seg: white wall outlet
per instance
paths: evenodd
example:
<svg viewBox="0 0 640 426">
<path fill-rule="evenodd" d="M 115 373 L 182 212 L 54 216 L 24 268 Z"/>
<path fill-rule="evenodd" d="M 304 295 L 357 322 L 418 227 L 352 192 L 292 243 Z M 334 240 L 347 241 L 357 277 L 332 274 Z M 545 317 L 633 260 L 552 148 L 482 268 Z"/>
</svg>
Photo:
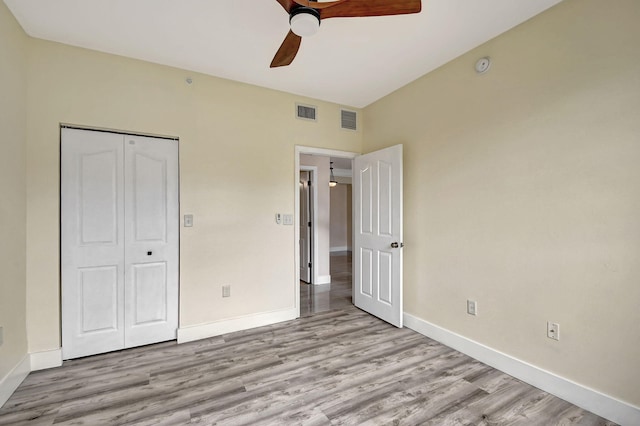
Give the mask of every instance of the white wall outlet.
<svg viewBox="0 0 640 426">
<path fill-rule="evenodd" d="M 223 285 L 222 288 L 222 297 L 230 297 L 230 285 Z"/>
<path fill-rule="evenodd" d="M 283 221 L 284 225 L 293 225 L 293 215 L 291 214 L 284 214 L 283 217 Z"/>
<path fill-rule="evenodd" d="M 559 341 L 559 324 L 557 323 L 547 322 L 547 337 L 551 339 L 553 339 Z"/>
<path fill-rule="evenodd" d="M 184 227 L 193 227 L 193 215 L 191 214 L 185 214 L 184 217 Z"/>
<path fill-rule="evenodd" d="M 0 346 L 4 345 L 3 344 L 3 328 L 4 327 L 0 326 Z"/>
<path fill-rule="evenodd" d="M 470 315 L 477 315 L 477 302 L 473 300 L 467 300 L 467 313 Z"/>
<path fill-rule="evenodd" d="M 276 225 L 277 224 L 281 224 L 282 220 L 282 215 L 280 213 L 276 213 L 275 216 Z"/>
</svg>

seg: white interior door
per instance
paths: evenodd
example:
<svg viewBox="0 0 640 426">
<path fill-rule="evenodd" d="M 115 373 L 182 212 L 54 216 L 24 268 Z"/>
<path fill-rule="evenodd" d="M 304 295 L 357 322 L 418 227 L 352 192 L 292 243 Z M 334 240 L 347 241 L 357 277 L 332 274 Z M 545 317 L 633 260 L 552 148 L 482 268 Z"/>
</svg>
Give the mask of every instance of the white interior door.
<svg viewBox="0 0 640 426">
<path fill-rule="evenodd" d="M 354 247 L 353 256 L 354 268 L 353 299 L 356 306 L 398 327 L 402 327 L 403 302 L 402 297 L 402 170 L 402 145 L 397 145 L 382 150 L 356 157 L 354 161 L 353 181 L 354 215 Z"/>
<path fill-rule="evenodd" d="M 72 129 L 63 129 L 61 160 L 61 245 L 63 358 L 84 356 L 122 348 L 124 340 L 124 232 L 124 195 L 123 150 L 122 135 L 97 132 L 88 132 Z"/>
<path fill-rule="evenodd" d="M 62 132 L 61 193 L 62 323 L 63 358 L 68 359 L 176 338 L 178 317 L 178 169 L 177 142 L 166 139 L 135 137 L 112 133 L 64 128 Z"/>
<path fill-rule="evenodd" d="M 300 247 L 300 280 L 311 284 L 311 240 L 312 236 L 311 227 L 311 207 L 310 196 L 311 172 L 307 171 L 300 171 L 300 214 L 299 229 L 300 237 L 299 241 Z"/>
<path fill-rule="evenodd" d="M 178 195 L 178 141 L 138 136 L 125 136 L 125 317 L 125 348 L 175 339 L 178 325 L 178 254 L 179 226 Z"/>
</svg>

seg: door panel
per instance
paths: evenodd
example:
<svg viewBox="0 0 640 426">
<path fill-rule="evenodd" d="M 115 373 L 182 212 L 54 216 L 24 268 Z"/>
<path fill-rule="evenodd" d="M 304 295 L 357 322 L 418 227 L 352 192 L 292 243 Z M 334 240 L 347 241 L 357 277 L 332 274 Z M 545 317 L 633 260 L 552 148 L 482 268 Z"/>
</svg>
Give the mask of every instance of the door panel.
<svg viewBox="0 0 640 426">
<path fill-rule="evenodd" d="M 354 305 L 398 327 L 402 327 L 402 157 L 402 145 L 392 147 L 357 157 L 354 162 L 354 212 L 355 230 L 354 251 L 359 254 L 354 258 Z M 397 248 L 392 247 L 392 243 L 399 243 Z"/>
<path fill-rule="evenodd" d="M 78 282 L 79 286 L 78 299 L 78 304 L 81 308 L 80 317 L 81 315 L 79 335 L 86 336 L 92 333 L 108 332 L 117 331 L 118 327 L 118 269 L 116 265 L 96 268 L 78 268 Z"/>
<path fill-rule="evenodd" d="M 393 291 L 393 274 L 394 270 L 393 263 L 393 254 L 389 252 L 381 252 L 379 254 L 379 266 L 378 289 L 378 301 L 390 305 L 394 304 L 392 295 Z"/>
<path fill-rule="evenodd" d="M 165 262 L 132 265 L 133 273 L 133 294 L 135 309 L 132 327 L 143 325 L 156 322 L 166 322 L 168 309 L 167 304 L 167 266 Z"/>
<path fill-rule="evenodd" d="M 300 171 L 300 212 L 299 231 L 300 239 L 299 243 L 300 257 L 300 280 L 311 284 L 311 267 L 308 266 L 311 262 L 311 246 L 312 230 L 309 224 L 312 221 L 311 216 L 311 191 L 309 185 L 311 178 L 311 172 L 307 171 Z"/>
<path fill-rule="evenodd" d="M 372 218 L 373 208 L 372 204 L 373 198 L 373 186 L 371 169 L 368 164 L 364 164 L 362 169 L 356 169 L 357 173 L 357 180 L 358 184 L 354 193 L 359 195 L 356 205 L 359 206 L 360 217 L 357 223 L 357 229 L 360 229 L 361 234 L 373 234 L 373 223 Z"/>
<path fill-rule="evenodd" d="M 135 241 L 155 241 L 166 242 L 167 220 L 167 210 L 166 206 L 167 200 L 167 158 L 152 158 L 143 152 L 134 152 L 130 153 L 133 157 L 131 177 L 134 193 L 134 219 Z"/>
<path fill-rule="evenodd" d="M 392 165 L 383 161 L 378 161 L 378 168 L 379 194 L 378 216 L 379 214 L 379 229 L 378 234 L 381 236 L 393 237 L 393 214 L 392 207 L 393 207 L 391 198 L 392 194 L 391 190 L 392 182 Z"/>
<path fill-rule="evenodd" d="M 119 135 L 70 129 L 62 129 L 61 176 L 61 246 L 63 358 L 74 358 L 122 348 L 124 340 L 124 260 L 122 256 L 124 245 L 123 137 Z"/>
<path fill-rule="evenodd" d="M 175 339 L 178 325 L 178 243 L 179 233 L 178 188 L 178 151 L 177 141 L 139 136 L 125 136 L 125 210 L 134 216 L 125 223 L 125 346 L 128 347 Z"/>
<path fill-rule="evenodd" d="M 122 154 L 116 149 L 106 151 L 79 155 L 80 166 L 79 177 L 80 182 L 79 213 L 81 220 L 80 240 L 83 245 L 94 244 L 117 243 L 118 217 L 117 213 L 118 201 L 118 178 L 117 174 L 120 170 L 116 163 L 121 160 L 118 156 Z"/>
<path fill-rule="evenodd" d="M 373 251 L 366 248 L 359 248 L 360 256 L 360 261 L 355 260 L 359 268 L 360 279 L 356 282 L 359 284 L 359 293 L 364 296 L 373 297 L 373 279 L 374 275 L 373 270 Z"/>
</svg>

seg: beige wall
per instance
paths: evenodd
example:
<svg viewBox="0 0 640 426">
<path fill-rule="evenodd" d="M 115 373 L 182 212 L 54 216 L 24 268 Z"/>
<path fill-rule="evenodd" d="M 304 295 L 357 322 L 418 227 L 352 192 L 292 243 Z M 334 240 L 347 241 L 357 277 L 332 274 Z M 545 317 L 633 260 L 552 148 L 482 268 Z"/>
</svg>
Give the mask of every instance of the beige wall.
<svg viewBox="0 0 640 426">
<path fill-rule="evenodd" d="M 640 6 L 636 1 L 569 0 L 369 107 L 364 112 L 365 152 L 403 142 L 405 153 L 405 307 L 407 312 L 503 352 L 639 406 L 640 314 L 636 307 L 640 294 L 640 221 L 640 143 L 640 58 L 638 53 Z M 294 119 L 295 96 L 161 66 L 37 40 L 28 41 L 0 1 L 0 121 L 4 139 L 0 167 L 1 286 L 0 323 L 5 329 L 5 343 L 0 349 L 0 378 L 26 353 L 24 280 L 26 267 L 29 350 L 33 352 L 59 348 L 59 167 L 59 122 L 181 137 L 181 214 L 194 213 L 195 227 L 181 230 L 181 327 L 249 314 L 289 308 L 294 306 L 294 229 L 273 223 L 275 212 L 294 213 L 294 144 L 362 152 L 362 134 L 339 131 L 339 106 L 313 101 L 331 121 L 314 123 Z M 494 61 L 489 74 L 478 76 L 472 71 L 475 60 L 488 54 Z M 547 319 L 561 323 L 560 343 L 544 337 Z M 479 316 L 471 317 L 464 313 L 467 297 L 479 301 Z M 232 298 L 221 299 L 221 284 L 232 284 Z M 191 86 L 183 81 L 188 75 L 195 79 Z"/>
<path fill-rule="evenodd" d="M 182 327 L 258 313 L 289 309 L 295 307 L 294 227 L 275 224 L 275 212 L 294 214 L 294 195 L 298 188 L 294 174 L 295 144 L 355 151 L 361 150 L 361 133 L 342 132 L 339 127 L 340 109 L 338 105 L 315 101 L 323 120 L 316 123 L 294 119 L 295 102 L 310 103 L 309 99 L 162 66 L 38 40 L 31 40 L 29 52 L 28 127 L 27 162 L 28 214 L 27 260 L 29 349 L 33 352 L 58 348 L 60 343 L 58 257 L 59 233 L 59 122 L 147 133 L 178 136 L 180 140 L 181 214 L 194 214 L 194 228 L 181 228 L 180 323 Z M 222 299 L 221 288 L 225 284 L 231 284 L 231 297 Z M 192 86 L 184 83 L 187 76 L 194 78 Z"/>
<path fill-rule="evenodd" d="M 9 12 L 4 3 L 0 1 L 0 127 L 2 134 L 0 165 L 0 324 L 3 328 L 4 342 L 0 349 L 0 382 L 23 358 L 27 352 L 26 315 L 26 277 L 25 273 L 26 197 L 25 175 L 26 171 L 25 146 L 26 105 L 26 49 L 27 37 Z"/>
<path fill-rule="evenodd" d="M 330 193 L 330 243 L 331 251 L 352 250 L 352 197 L 351 184 L 338 183 L 335 187 L 331 188 Z"/>
<path fill-rule="evenodd" d="M 330 159 L 328 156 L 304 154 L 300 156 L 300 166 L 317 166 L 317 175 L 314 182 L 316 190 L 317 204 L 315 209 L 317 214 L 314 220 L 317 234 L 317 241 L 314 245 L 317 249 L 318 268 L 316 273 L 320 277 L 330 277 L 330 188 L 328 185 L 330 178 Z M 320 280 L 320 283 L 326 283 L 327 280 Z M 318 285 L 318 282 L 313 283 Z"/>
<path fill-rule="evenodd" d="M 640 55 L 640 1 L 569 0 L 427 75 L 364 110 L 364 152 L 399 143 L 404 143 L 405 311 L 444 328 L 552 372 L 640 407 L 640 308 Z M 475 61 L 486 54 L 494 60 L 488 74 L 478 76 L 473 69 Z M 546 321 L 559 322 L 561 341 L 546 338 Z M 466 315 L 466 298 L 478 300 L 478 317 Z"/>
</svg>

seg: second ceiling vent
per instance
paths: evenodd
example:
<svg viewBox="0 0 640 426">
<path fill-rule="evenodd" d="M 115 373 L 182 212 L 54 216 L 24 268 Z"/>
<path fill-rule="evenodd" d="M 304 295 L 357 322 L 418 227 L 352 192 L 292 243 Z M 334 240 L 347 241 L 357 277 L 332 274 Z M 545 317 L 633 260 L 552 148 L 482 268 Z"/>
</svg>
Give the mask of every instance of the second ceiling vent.
<svg viewBox="0 0 640 426">
<path fill-rule="evenodd" d="M 346 110 L 342 109 L 341 112 L 341 128 L 351 130 L 357 130 L 357 113 L 354 111 Z"/>
</svg>

